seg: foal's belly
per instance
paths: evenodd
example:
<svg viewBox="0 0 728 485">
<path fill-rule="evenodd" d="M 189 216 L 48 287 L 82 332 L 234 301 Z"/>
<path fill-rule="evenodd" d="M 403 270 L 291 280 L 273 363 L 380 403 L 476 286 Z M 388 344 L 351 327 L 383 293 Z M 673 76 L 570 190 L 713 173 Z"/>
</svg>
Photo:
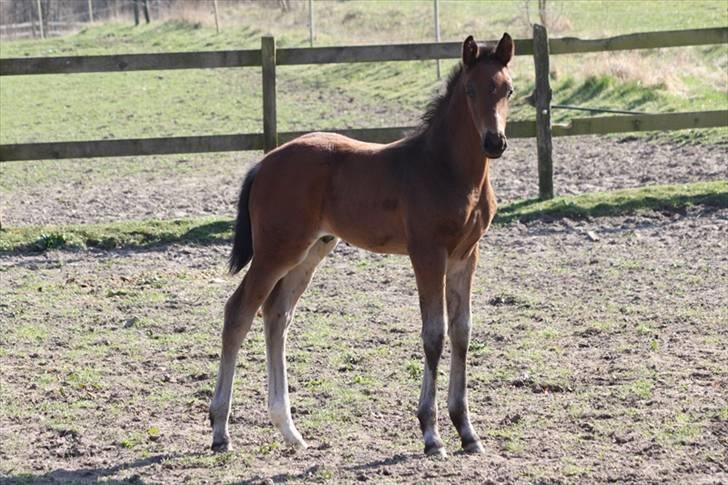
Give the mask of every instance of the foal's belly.
<svg viewBox="0 0 728 485">
<path fill-rule="evenodd" d="M 323 230 L 332 234 L 353 245 L 372 252 L 394 254 L 407 254 L 407 247 L 406 240 L 399 217 L 395 217 L 375 211 L 352 211 L 334 210 L 332 214 L 324 221 Z"/>
</svg>

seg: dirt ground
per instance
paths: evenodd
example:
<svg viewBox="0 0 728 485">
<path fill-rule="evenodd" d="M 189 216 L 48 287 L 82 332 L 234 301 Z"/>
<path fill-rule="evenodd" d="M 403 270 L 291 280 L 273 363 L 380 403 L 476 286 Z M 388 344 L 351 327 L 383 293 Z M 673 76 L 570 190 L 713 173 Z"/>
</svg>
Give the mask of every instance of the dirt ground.
<svg viewBox="0 0 728 485">
<path fill-rule="evenodd" d="M 184 156 L 6 163 L 3 171 L 18 181 L 8 191 L 0 191 L 0 213 L 6 225 L 83 223 L 152 218 L 166 219 L 191 216 L 233 214 L 241 181 L 248 168 L 261 156 L 256 152 L 200 156 Z M 557 194 L 565 195 L 647 185 L 728 179 L 728 146 L 701 146 L 649 143 L 633 137 L 587 137 L 554 138 L 554 186 Z M 494 162 L 492 169 L 494 187 L 500 203 L 538 196 L 535 140 L 531 139 L 512 140 L 503 158 Z M 44 183 L 38 183 L 39 171 L 43 172 Z"/>
<path fill-rule="evenodd" d="M 728 473 L 728 210 L 697 206 L 681 213 L 495 226 L 483 241 L 474 292 L 469 392 L 472 417 L 487 452 L 479 456 L 459 455 L 457 438 L 445 411 L 449 354 L 445 352 L 439 381 L 440 429 L 450 454 L 446 459 L 424 458 L 415 412 L 422 369 L 416 289 L 407 258 L 370 254 L 343 244 L 325 262 L 300 303 L 289 337 L 288 363 L 294 418 L 311 448 L 296 452 L 285 448 L 268 419 L 265 402 L 265 359 L 261 324 L 258 320 L 242 348 L 236 380 L 231 431 L 235 451 L 213 456 L 206 414 L 217 366 L 223 304 L 240 279 L 225 276 L 226 245 L 165 246 L 133 250 L 52 251 L 41 254 L 0 254 L 0 483 L 121 481 L 133 483 L 281 483 L 286 482 L 463 483 L 660 482 L 725 483 Z M 6 222 L 33 223 L 113 220 L 120 210 L 128 217 L 229 213 L 245 166 L 230 156 L 223 165 L 208 164 L 206 174 L 187 173 L 176 182 L 160 180 L 152 171 L 130 174 L 124 187 L 112 182 L 93 188 L 103 172 L 92 172 L 76 187 L 89 206 L 66 204 L 61 183 L 49 197 L 31 193 L 24 203 L 11 197 L 4 202 Z M 562 193 L 673 182 L 726 178 L 725 148 L 701 148 L 584 138 L 561 141 L 572 156 L 561 160 L 555 183 Z M 500 200 L 536 195 L 531 145 L 524 141 L 494 167 Z"/>
</svg>

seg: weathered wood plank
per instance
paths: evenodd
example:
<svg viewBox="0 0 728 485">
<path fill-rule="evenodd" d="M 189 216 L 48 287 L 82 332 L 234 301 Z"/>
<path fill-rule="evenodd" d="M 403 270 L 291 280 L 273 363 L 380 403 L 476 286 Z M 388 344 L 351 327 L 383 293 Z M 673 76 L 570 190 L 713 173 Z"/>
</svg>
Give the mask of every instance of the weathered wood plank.
<svg viewBox="0 0 728 485">
<path fill-rule="evenodd" d="M 573 136 L 578 135 L 649 131 L 672 130 L 720 127 L 728 127 L 728 110 L 719 110 L 715 111 L 667 113 L 655 114 L 578 118 L 574 119 L 568 124 L 553 124 L 552 129 L 554 136 Z"/>
<path fill-rule="evenodd" d="M 462 46 L 461 42 L 402 44 L 378 45 L 346 46 L 306 48 L 282 48 L 277 51 L 277 65 L 290 65 L 336 63 L 423 60 L 460 58 Z M 532 43 L 530 39 L 515 39 L 516 55 L 530 55 L 532 51 Z M 497 40 L 486 43 L 497 44 Z"/>
<path fill-rule="evenodd" d="M 253 49 L 248 50 L 138 54 L 19 58 L 10 58 L 0 59 L 0 75 L 60 74 L 64 73 L 119 72 L 145 70 L 189 69 L 261 66 L 261 51 Z M 348 62 L 360 62 L 422 60 L 443 58 L 459 58 L 461 45 L 456 43 L 445 43 L 409 44 L 277 49 L 277 65 L 291 65 Z M 531 55 L 531 39 L 516 39 L 516 55 Z"/>
<path fill-rule="evenodd" d="M 0 145 L 0 162 L 31 160 L 83 158 L 136 156 L 182 153 L 193 153 L 259 150 L 264 150 L 264 136 L 261 132 L 251 134 L 241 134 L 156 138 L 33 143 L 10 144 Z M 383 143 L 388 143 L 404 137 L 417 127 L 389 127 L 387 128 L 375 128 L 328 130 L 365 141 Z M 507 131 L 508 136 L 514 138 L 533 137 L 535 132 L 535 123 L 531 121 L 509 123 Z M 285 143 L 312 131 L 299 131 L 295 132 L 282 132 L 278 134 L 280 143 Z"/>
<path fill-rule="evenodd" d="M 109 140 L 13 144 L 0 145 L 0 162 L 28 160 L 133 156 L 183 153 L 194 153 L 257 150 L 262 150 L 264 146 L 263 133 L 245 134 Z M 728 110 L 715 111 L 655 114 L 646 115 L 575 118 L 569 125 L 552 124 L 552 136 L 568 136 L 592 134 L 603 134 L 636 131 L 650 131 L 721 127 L 728 127 Z M 391 127 L 387 128 L 376 128 L 328 130 L 366 141 L 382 143 L 388 143 L 404 137 L 416 127 Z M 536 136 L 536 122 L 532 120 L 508 122 L 506 133 L 509 138 L 527 138 Z M 279 132 L 279 142 L 284 143 L 311 131 Z"/>
<path fill-rule="evenodd" d="M 550 54 L 566 54 L 638 49 L 646 49 L 717 44 L 723 44 L 728 43 L 728 27 L 723 27 L 713 28 L 635 33 L 600 39 L 582 39 L 571 37 L 550 39 L 549 43 L 550 49 Z"/>
<path fill-rule="evenodd" d="M 532 138 L 536 136 L 536 120 L 525 120 L 523 121 L 508 121 L 506 128 L 506 135 L 508 139 L 527 138 Z"/>
<path fill-rule="evenodd" d="M 275 38 L 271 36 L 264 36 L 261 40 L 262 77 L 263 111 L 264 151 L 268 152 L 274 149 L 278 145 L 277 122 L 276 95 L 276 49 Z"/>
<path fill-rule="evenodd" d="M 254 150 L 259 150 L 263 148 L 263 134 L 243 134 L 157 138 L 80 141 L 39 143 L 11 144 L 0 145 L 0 162 L 30 160 L 135 156 L 183 153 L 197 153 Z"/>
<path fill-rule="evenodd" d="M 533 24 L 533 35 L 535 78 L 536 124 L 537 151 L 539 183 L 539 198 L 544 199 L 550 199 L 554 197 L 553 182 L 553 175 L 551 115 L 551 106 L 552 92 L 549 81 L 550 71 L 548 35 L 545 27 L 538 24 Z"/>
<path fill-rule="evenodd" d="M 0 59 L 0 75 L 50 74 L 92 72 L 117 72 L 143 70 L 187 69 L 261 66 L 261 54 L 259 50 L 246 50 L 115 55 L 20 58 L 10 58 Z M 459 42 L 433 43 L 278 49 L 277 55 L 278 65 L 419 60 L 459 58 L 461 46 Z M 728 43 L 728 28 L 716 28 L 638 33 L 602 39 L 585 39 L 571 38 L 549 39 L 550 54 L 561 54 L 633 49 L 642 49 Z M 516 55 L 532 55 L 533 48 L 531 39 L 515 39 Z"/>
<path fill-rule="evenodd" d="M 138 54 L 87 56 L 20 58 L 10 58 L 0 59 L 0 75 L 58 74 L 63 73 L 116 72 L 152 70 L 191 69 L 255 66 L 261 66 L 261 50 L 237 50 L 232 51 L 188 52 L 147 54 Z"/>
</svg>

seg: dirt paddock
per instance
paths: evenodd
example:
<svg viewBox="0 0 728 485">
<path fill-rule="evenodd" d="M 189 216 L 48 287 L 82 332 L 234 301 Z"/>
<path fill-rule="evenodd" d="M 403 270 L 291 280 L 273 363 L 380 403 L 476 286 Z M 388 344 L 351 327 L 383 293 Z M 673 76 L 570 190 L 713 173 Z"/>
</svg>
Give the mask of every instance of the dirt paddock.
<svg viewBox="0 0 728 485">
<path fill-rule="evenodd" d="M 535 222 L 494 227 L 481 244 L 481 260 L 474 287 L 473 330 L 469 361 L 469 396 L 473 423 L 487 451 L 483 456 L 462 455 L 445 407 L 449 356 L 446 350 L 439 380 L 440 429 L 450 454 L 446 459 L 423 458 L 415 411 L 423 365 L 415 284 L 407 258 L 370 254 L 342 243 L 322 266 L 300 304 L 289 336 L 288 362 L 294 419 L 311 448 L 295 452 L 285 448 L 266 415 L 264 339 L 258 319 L 241 351 L 235 386 L 231 431 L 234 452 L 212 455 L 207 410 L 217 367 L 223 304 L 239 280 L 224 275 L 228 245 L 164 246 L 130 250 L 51 251 L 41 254 L 0 254 L 0 483 L 127 481 L 131 483 L 273 483 L 290 482 L 457 483 L 514 482 L 720 483 L 728 481 L 728 210 L 699 206 L 680 213 L 659 213 L 578 221 Z M 588 140 L 574 142 L 572 161 L 561 166 L 557 180 L 574 192 L 639 185 L 649 182 L 674 182 L 726 178 L 725 149 L 676 148 L 635 142 L 616 144 L 633 154 L 634 177 L 626 178 L 603 163 L 608 155 Z M 99 216 L 66 209 L 52 195 L 33 212 L 9 197 L 4 203 L 8 220 L 25 222 L 102 220 L 114 210 L 100 201 Z M 533 179 L 520 164 L 531 163 L 516 150 L 497 170 L 503 201 L 532 192 Z M 188 211 L 205 213 L 207 189 L 200 189 Z M 238 179 L 218 173 L 218 182 L 233 199 Z M 672 171 L 653 167 L 650 162 L 661 153 L 675 164 Z M 596 174 L 567 184 L 567 175 L 581 170 Z M 175 188 L 172 184 L 156 186 L 157 193 L 173 195 Z M 218 185 L 209 190 L 210 197 L 221 197 Z M 190 175 L 179 184 L 193 183 L 199 175 Z M 134 190 L 155 192 L 152 185 Z"/>
</svg>

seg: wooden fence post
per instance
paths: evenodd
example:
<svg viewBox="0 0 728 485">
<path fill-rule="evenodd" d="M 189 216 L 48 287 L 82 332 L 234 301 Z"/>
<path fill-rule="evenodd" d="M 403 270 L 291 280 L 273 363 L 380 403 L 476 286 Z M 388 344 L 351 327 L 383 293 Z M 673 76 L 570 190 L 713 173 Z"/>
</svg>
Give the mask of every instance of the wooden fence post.
<svg viewBox="0 0 728 485">
<path fill-rule="evenodd" d="M 45 39 L 45 33 L 44 24 L 43 13 L 42 9 L 41 0 L 37 0 L 38 19 L 39 23 L 41 38 Z"/>
<path fill-rule="evenodd" d="M 263 102 L 263 121 L 264 143 L 264 152 L 268 152 L 274 149 L 278 144 L 276 112 L 276 53 L 275 38 L 272 36 L 263 36 L 261 40 L 262 78 Z"/>
<path fill-rule="evenodd" d="M 132 2 L 133 6 L 133 10 L 135 26 L 139 26 L 139 7 L 138 0 L 133 0 Z"/>
<path fill-rule="evenodd" d="M 89 22 L 93 22 L 94 21 L 93 8 L 93 0 L 88 0 L 88 6 Z"/>
<path fill-rule="evenodd" d="M 218 9 L 218 0 L 213 0 L 213 8 L 215 23 L 216 29 L 216 33 L 219 34 L 220 32 L 219 22 Z"/>
<path fill-rule="evenodd" d="M 439 0 L 434 0 L 434 16 L 435 38 L 436 42 L 440 43 L 441 39 L 440 32 L 439 9 Z M 436 59 L 436 71 L 437 79 L 440 80 L 441 78 L 441 72 L 440 59 Z"/>
<path fill-rule="evenodd" d="M 145 21 L 148 25 L 150 23 L 150 19 L 149 10 L 148 0 L 143 0 L 142 6 L 145 19 Z"/>
<path fill-rule="evenodd" d="M 533 51 L 535 70 L 536 133 L 538 160 L 539 188 L 539 198 L 544 199 L 550 199 L 554 197 L 553 181 L 552 140 L 551 117 L 551 103 L 552 93 L 549 80 L 549 48 L 547 31 L 545 27 L 538 24 L 533 24 Z"/>
<path fill-rule="evenodd" d="M 314 11 L 313 0 L 308 0 L 309 18 L 309 41 L 310 47 L 313 47 L 314 43 L 315 32 L 314 23 Z"/>
</svg>

